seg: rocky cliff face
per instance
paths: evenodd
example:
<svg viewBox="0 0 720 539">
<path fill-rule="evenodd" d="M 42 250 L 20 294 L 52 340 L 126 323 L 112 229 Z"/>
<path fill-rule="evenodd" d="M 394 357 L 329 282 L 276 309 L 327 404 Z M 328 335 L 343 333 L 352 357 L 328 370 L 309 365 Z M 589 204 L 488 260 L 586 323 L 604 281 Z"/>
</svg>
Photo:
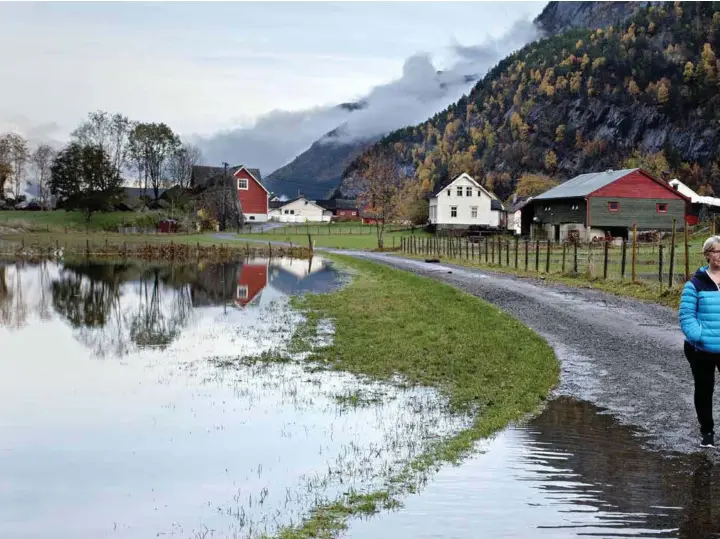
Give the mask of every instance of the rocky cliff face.
<svg viewBox="0 0 720 539">
<path fill-rule="evenodd" d="M 596 29 L 611 26 L 619 27 L 631 17 L 636 9 L 644 7 L 652 3 L 647 1 L 639 2 L 617 1 L 590 2 L 570 1 L 551 1 L 536 19 L 536 24 L 549 34 L 559 34 L 568 30 L 578 28 Z"/>
</svg>

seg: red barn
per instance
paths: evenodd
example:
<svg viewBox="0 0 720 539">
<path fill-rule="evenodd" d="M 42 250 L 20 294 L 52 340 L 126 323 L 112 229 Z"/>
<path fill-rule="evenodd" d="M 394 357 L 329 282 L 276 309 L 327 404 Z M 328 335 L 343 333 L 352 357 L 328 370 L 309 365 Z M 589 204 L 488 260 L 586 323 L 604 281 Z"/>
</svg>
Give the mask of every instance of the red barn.
<svg viewBox="0 0 720 539">
<path fill-rule="evenodd" d="M 362 220 L 362 224 L 369 224 L 374 225 L 385 220 L 380 216 L 378 212 L 373 211 L 369 210 L 369 205 L 365 205 L 360 212 L 360 216 Z"/>
<path fill-rule="evenodd" d="M 268 261 L 254 260 L 243 264 L 237 274 L 237 283 L 235 301 L 239 307 L 244 307 L 253 301 L 262 291 L 267 286 L 268 280 Z"/>
<path fill-rule="evenodd" d="M 247 222 L 264 222 L 268 220 L 269 208 L 269 192 L 262 183 L 261 175 L 259 169 L 248 168 L 243 165 L 228 167 L 228 173 L 232 175 L 235 180 L 237 195 L 242 207 Z M 193 187 L 200 186 L 223 175 L 225 171 L 223 167 L 193 166 L 191 181 Z"/>
<path fill-rule="evenodd" d="M 628 238 L 628 230 L 637 225 L 638 230 L 671 230 L 674 220 L 678 230 L 683 230 L 689 200 L 666 182 L 655 178 L 646 171 L 636 168 L 583 174 L 573 178 L 539 195 L 532 200 L 533 232 L 555 240 L 565 240 L 570 234 L 583 239 L 600 239 L 610 237 Z"/>
</svg>

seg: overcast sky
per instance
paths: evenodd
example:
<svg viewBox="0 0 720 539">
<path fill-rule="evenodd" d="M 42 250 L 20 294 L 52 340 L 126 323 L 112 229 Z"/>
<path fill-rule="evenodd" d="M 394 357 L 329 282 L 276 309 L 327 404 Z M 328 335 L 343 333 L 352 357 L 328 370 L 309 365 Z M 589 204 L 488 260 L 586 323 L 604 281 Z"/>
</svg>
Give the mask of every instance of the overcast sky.
<svg viewBox="0 0 720 539">
<path fill-rule="evenodd" d="M 531 20 L 543 9 L 545 2 L 465 3 L 285 3 L 277 2 L 255 3 L 51 3 L 0 3 L 0 131 L 15 129 L 34 139 L 52 139 L 62 142 L 91 109 L 123 113 L 137 121 L 164 121 L 183 136 L 196 134 L 215 141 L 217 132 L 252 132 L 257 122 L 294 112 L 292 125 L 299 130 L 297 112 L 304 118 L 309 110 L 366 97 L 372 90 L 407 76 L 408 58 L 426 58 L 429 67 L 443 69 L 458 64 L 458 46 L 470 46 L 490 42 L 501 49 L 510 29 L 516 22 Z M 256 157 L 267 170 L 298 149 L 289 146 L 272 157 Z M 309 127 L 299 146 L 305 145 L 335 121 L 332 117 L 320 125 Z M 254 158 L 237 148 L 243 162 Z M 415 70 L 433 70 L 410 61 Z M 225 158 L 237 163 L 238 159 L 223 154 Z"/>
</svg>

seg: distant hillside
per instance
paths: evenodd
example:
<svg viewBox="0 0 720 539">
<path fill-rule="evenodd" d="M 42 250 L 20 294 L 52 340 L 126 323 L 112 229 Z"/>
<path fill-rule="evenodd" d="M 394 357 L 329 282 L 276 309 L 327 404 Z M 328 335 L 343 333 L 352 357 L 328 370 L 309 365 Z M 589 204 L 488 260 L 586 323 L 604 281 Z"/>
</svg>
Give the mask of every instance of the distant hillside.
<svg viewBox="0 0 720 539">
<path fill-rule="evenodd" d="M 311 199 L 320 199 L 327 198 L 340 184 L 343 170 L 359 155 L 379 139 L 379 137 L 369 140 L 358 140 L 350 142 L 342 142 L 338 137 L 338 128 L 312 144 L 310 148 L 298 156 L 288 164 L 275 171 L 265 179 L 265 184 L 270 191 L 292 197 L 297 196 L 298 192 Z"/>
<path fill-rule="evenodd" d="M 561 181 L 585 171 L 641 165 L 658 174 L 666 169 L 703 193 L 720 192 L 720 63 L 715 56 L 720 50 L 720 4 L 699 2 L 664 3 L 638 8 L 622 27 L 594 28 L 628 10 L 627 3 L 612 4 L 605 2 L 581 5 L 563 2 L 550 4 L 539 18 L 545 27 L 563 32 L 529 45 L 500 62 L 472 90 L 470 94 L 426 122 L 391 133 L 350 165 L 344 175 L 363 167 L 363 158 L 382 147 L 390 149 L 418 178 L 431 186 L 463 171 L 479 177 L 504 200 L 514 191 L 519 176 L 527 172 L 547 174 Z M 590 29 L 570 27 L 591 24 Z"/>
</svg>

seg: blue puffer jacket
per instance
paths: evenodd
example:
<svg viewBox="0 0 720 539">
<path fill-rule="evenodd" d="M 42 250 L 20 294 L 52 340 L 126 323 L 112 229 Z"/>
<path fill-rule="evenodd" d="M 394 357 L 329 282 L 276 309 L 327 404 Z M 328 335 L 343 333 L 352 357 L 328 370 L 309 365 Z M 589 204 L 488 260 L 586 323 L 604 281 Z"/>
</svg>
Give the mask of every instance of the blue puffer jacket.
<svg viewBox="0 0 720 539">
<path fill-rule="evenodd" d="M 679 310 L 680 325 L 687 341 L 698 349 L 708 352 L 720 353 L 720 289 L 707 273 L 707 266 L 702 266 L 685 285 L 682 292 Z"/>
</svg>

